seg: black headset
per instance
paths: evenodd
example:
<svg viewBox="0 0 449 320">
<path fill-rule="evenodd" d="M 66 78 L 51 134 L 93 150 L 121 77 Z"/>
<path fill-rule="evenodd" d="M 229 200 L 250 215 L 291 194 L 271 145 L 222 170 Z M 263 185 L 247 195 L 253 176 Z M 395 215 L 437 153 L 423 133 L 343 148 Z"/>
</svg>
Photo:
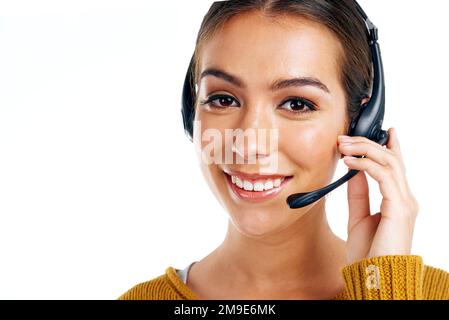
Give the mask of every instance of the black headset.
<svg viewBox="0 0 449 320">
<path fill-rule="evenodd" d="M 387 131 L 382 130 L 382 126 L 385 109 L 385 87 L 383 67 L 378 39 L 378 32 L 377 28 L 369 19 L 359 4 L 354 0 L 356 6 L 368 29 L 368 39 L 371 50 L 374 75 L 372 95 L 368 103 L 362 105 L 359 114 L 351 123 L 348 134 L 350 136 L 360 136 L 365 137 L 383 146 L 388 142 L 389 135 Z M 193 141 L 193 128 L 195 95 L 193 79 L 193 69 L 194 57 L 192 56 L 188 70 L 184 81 L 182 97 L 182 106 L 181 110 L 185 133 L 190 140 Z M 355 176 L 360 171 L 356 170 L 350 170 L 347 174 L 333 183 L 320 189 L 310 192 L 293 194 L 288 197 L 286 201 L 291 209 L 301 208 L 310 204 L 318 200 Z M 356 156 L 362 158 L 366 156 Z"/>
</svg>

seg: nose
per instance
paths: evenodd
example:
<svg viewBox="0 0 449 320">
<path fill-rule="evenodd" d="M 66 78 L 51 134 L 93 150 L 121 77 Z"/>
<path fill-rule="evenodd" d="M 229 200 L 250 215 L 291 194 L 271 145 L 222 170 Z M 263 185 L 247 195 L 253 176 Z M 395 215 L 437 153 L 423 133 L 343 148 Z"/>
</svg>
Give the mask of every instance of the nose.
<svg viewBox="0 0 449 320">
<path fill-rule="evenodd" d="M 246 107 L 242 110 L 240 120 L 234 134 L 235 140 L 233 144 L 233 151 L 237 156 L 237 157 L 246 162 L 256 163 L 257 161 L 268 157 L 277 150 L 277 140 L 278 136 L 273 114 L 270 111 L 270 106 L 259 104 Z"/>
</svg>

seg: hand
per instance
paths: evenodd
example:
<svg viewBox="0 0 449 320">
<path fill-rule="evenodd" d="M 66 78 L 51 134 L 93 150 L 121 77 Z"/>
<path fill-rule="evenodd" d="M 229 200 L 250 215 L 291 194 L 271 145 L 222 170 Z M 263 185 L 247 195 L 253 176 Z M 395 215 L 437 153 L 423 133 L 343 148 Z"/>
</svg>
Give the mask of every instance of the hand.
<svg viewBox="0 0 449 320">
<path fill-rule="evenodd" d="M 366 258 L 388 255 L 409 255 L 411 250 L 414 226 L 419 209 L 418 203 L 410 190 L 406 178 L 406 171 L 403 161 L 398 138 L 394 128 L 388 129 L 389 139 L 386 148 L 364 137 L 347 137 L 348 141 L 353 143 L 348 145 L 344 144 L 344 136 L 339 136 L 338 146 L 341 153 L 348 156 L 367 156 L 363 158 L 345 157 L 344 163 L 350 168 L 361 171 L 348 182 L 348 194 L 349 214 L 347 248 L 348 263 L 350 264 Z M 379 183 L 380 191 L 383 198 L 379 212 L 371 216 L 370 212 L 369 189 L 365 171 Z"/>
</svg>

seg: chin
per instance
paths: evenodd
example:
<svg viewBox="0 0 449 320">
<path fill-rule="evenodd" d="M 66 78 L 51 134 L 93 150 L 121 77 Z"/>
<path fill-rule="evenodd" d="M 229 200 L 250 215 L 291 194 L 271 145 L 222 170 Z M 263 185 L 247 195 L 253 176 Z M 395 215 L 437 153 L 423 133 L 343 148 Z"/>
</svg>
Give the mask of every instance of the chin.
<svg viewBox="0 0 449 320">
<path fill-rule="evenodd" d="M 249 237 L 260 237 L 272 234 L 285 228 L 292 221 L 287 221 L 287 216 L 282 214 L 282 211 L 279 211 L 259 208 L 257 209 L 244 209 L 234 208 L 229 210 L 228 210 L 232 224 L 241 233 Z"/>
</svg>

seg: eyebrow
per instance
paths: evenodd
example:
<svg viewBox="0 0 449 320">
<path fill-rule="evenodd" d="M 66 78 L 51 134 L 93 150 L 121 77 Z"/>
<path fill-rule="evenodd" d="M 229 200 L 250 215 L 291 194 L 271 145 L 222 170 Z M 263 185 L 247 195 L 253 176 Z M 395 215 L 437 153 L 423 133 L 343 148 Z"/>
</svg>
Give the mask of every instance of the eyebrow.
<svg viewBox="0 0 449 320">
<path fill-rule="evenodd" d="M 279 90 L 290 87 L 294 87 L 298 86 L 301 87 L 308 86 L 312 86 L 317 88 L 329 94 L 330 94 L 330 91 L 326 85 L 322 83 L 319 79 L 312 77 L 296 77 L 291 79 L 281 79 L 276 81 L 270 86 L 270 90 L 274 91 Z M 211 76 L 222 79 L 238 87 L 242 88 L 246 87 L 241 79 L 224 71 L 217 68 L 208 68 L 202 72 L 200 76 L 200 80 L 207 76 Z"/>
</svg>

